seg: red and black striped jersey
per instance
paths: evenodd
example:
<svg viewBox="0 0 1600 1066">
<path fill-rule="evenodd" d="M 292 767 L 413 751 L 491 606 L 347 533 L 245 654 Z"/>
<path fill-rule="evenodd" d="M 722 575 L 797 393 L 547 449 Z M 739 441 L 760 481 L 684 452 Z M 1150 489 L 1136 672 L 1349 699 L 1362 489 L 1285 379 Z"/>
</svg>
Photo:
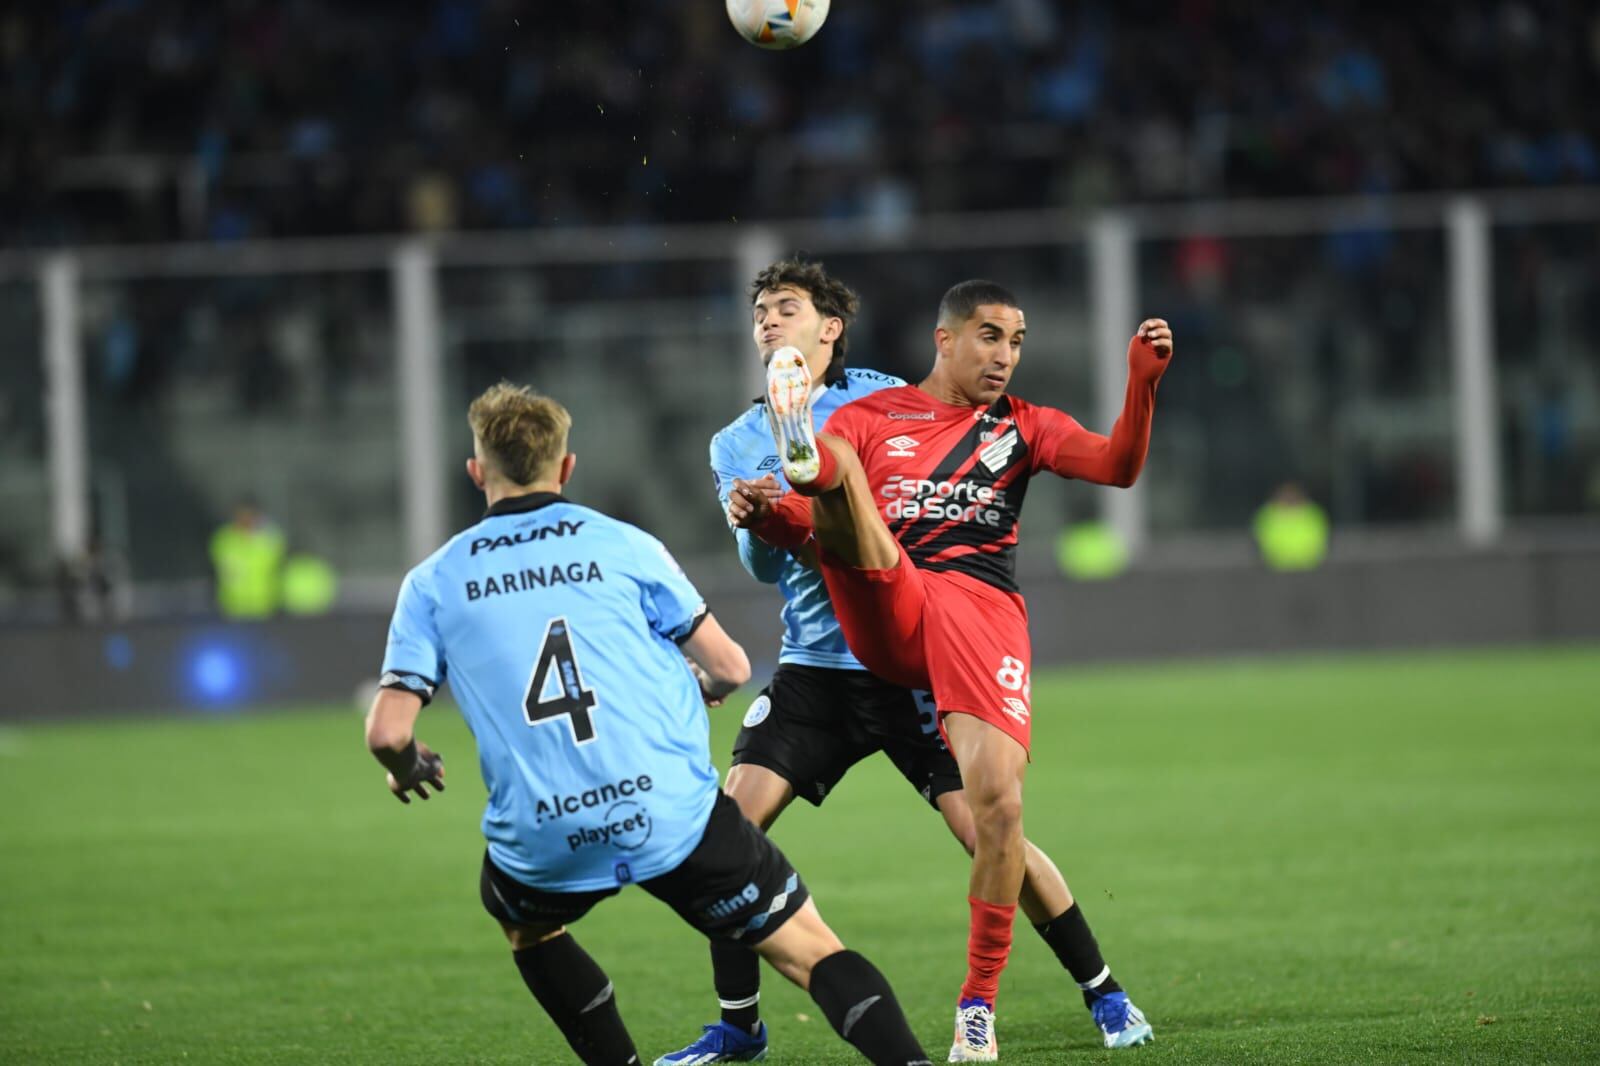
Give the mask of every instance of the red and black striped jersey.
<svg viewBox="0 0 1600 1066">
<path fill-rule="evenodd" d="M 1044 469 L 1057 469 L 1058 456 L 1106 441 L 1063 412 L 1004 395 L 987 409 L 946 404 L 914 385 L 882 390 L 837 409 L 823 429 L 849 442 L 859 456 L 882 517 L 915 564 L 923 569 L 960 571 L 1005 591 L 1017 592 L 1014 557 L 1020 514 L 1031 476 Z"/>
</svg>

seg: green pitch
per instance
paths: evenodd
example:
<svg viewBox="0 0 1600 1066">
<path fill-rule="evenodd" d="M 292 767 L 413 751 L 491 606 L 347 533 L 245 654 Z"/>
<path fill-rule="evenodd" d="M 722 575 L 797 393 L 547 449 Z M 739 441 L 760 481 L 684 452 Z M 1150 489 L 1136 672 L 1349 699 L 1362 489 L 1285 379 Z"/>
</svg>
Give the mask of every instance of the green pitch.
<svg viewBox="0 0 1600 1066">
<path fill-rule="evenodd" d="M 1117 1056 L 1144 1062 L 1578 1062 L 1600 1057 L 1600 655 L 1592 649 L 1059 671 L 1035 678 L 1036 748 L 1028 785 L 1028 832 L 1063 866 L 1119 976 L 1155 1024 L 1156 1044 Z M 570 1059 L 520 983 L 501 938 L 477 903 L 479 784 L 470 739 L 449 709 L 425 711 L 421 735 L 446 755 L 451 790 L 426 805 L 395 803 L 362 746 L 358 715 L 348 710 L 0 730 L 0 1061 L 124 1063 L 548 1063 Z M 833 928 L 887 972 L 928 1050 L 942 1062 L 964 961 L 965 861 L 938 821 L 880 759 L 850 777 L 821 812 L 797 804 L 774 833 L 807 878 Z M 682 1044 L 716 1014 L 704 944 L 643 892 L 628 890 L 575 928 L 610 974 L 645 1061 Z M 1041 942 L 1023 924 L 999 1000 L 1002 1061 L 1021 1064 L 1105 1059 L 1078 996 Z M 855 1062 L 807 998 L 768 972 L 764 1001 L 776 1063 Z M 722 763 L 745 700 L 713 712 L 715 754 Z"/>
</svg>

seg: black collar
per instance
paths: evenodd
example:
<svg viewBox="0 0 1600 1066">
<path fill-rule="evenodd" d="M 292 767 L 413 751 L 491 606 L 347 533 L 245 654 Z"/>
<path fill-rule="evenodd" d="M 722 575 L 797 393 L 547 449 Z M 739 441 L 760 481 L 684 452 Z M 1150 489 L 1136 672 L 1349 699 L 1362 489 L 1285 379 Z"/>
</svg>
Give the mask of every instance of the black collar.
<svg viewBox="0 0 1600 1066">
<path fill-rule="evenodd" d="M 553 492 L 538 491 L 530 493 L 503 498 L 485 511 L 484 518 L 503 515 L 530 512 L 557 502 L 566 502 L 561 493 Z"/>
</svg>

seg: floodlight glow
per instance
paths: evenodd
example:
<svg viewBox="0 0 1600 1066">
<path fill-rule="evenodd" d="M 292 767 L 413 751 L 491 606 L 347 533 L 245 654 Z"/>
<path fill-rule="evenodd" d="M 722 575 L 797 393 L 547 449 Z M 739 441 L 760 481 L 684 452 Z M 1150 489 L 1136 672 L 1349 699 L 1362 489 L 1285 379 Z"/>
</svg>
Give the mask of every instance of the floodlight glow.
<svg viewBox="0 0 1600 1066">
<path fill-rule="evenodd" d="M 226 705 L 238 702 L 242 699 L 248 686 L 248 670 L 246 661 L 238 649 L 219 643 L 203 643 L 190 650 L 183 665 L 185 686 L 195 702 L 208 706 Z"/>
</svg>

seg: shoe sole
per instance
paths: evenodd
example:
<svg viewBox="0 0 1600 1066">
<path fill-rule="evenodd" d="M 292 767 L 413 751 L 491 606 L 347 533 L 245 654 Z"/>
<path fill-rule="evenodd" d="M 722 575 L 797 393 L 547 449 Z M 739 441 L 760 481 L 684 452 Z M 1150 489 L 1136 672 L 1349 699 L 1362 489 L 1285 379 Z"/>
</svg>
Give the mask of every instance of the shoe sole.
<svg viewBox="0 0 1600 1066">
<path fill-rule="evenodd" d="M 1141 1046 L 1153 1041 L 1153 1029 L 1149 1024 L 1131 1027 L 1116 1036 L 1115 1040 L 1106 1044 L 1108 1049 L 1120 1049 Z"/>
<path fill-rule="evenodd" d="M 761 1062 L 767 1060 L 768 1048 L 764 1048 L 750 1057 L 730 1058 L 724 1058 L 716 1060 L 703 1060 L 706 1061 L 739 1062 Z M 684 1060 L 669 1061 L 664 1057 L 656 1059 L 654 1066 L 690 1066 L 691 1063 L 703 1061 L 698 1059 L 694 1060 L 682 1059 Z"/>
<path fill-rule="evenodd" d="M 816 480 L 821 470 L 812 424 L 811 411 L 812 380 L 803 358 L 796 349 L 784 348 L 773 354 L 769 363 L 767 378 L 768 416 L 784 474 L 791 484 L 808 484 Z"/>
</svg>

